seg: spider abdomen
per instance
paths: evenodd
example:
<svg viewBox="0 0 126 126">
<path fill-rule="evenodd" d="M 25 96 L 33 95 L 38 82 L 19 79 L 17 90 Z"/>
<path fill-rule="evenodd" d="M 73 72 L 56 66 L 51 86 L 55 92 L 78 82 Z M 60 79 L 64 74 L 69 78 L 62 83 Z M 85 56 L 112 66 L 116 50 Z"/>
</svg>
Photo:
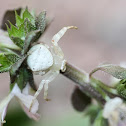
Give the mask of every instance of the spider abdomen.
<svg viewBox="0 0 126 126">
<path fill-rule="evenodd" d="M 52 66 L 53 64 L 53 57 L 51 53 L 48 48 L 41 44 L 39 44 L 34 46 L 30 49 L 29 54 L 30 52 L 30 54 L 27 59 L 27 63 L 29 67 L 32 71 L 42 71 L 46 70 Z"/>
</svg>

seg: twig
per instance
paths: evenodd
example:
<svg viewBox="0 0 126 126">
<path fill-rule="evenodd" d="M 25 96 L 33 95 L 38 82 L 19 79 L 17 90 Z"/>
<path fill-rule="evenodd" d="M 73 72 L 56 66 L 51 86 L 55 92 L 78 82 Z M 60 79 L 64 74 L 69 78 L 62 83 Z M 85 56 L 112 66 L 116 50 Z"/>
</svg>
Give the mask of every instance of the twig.
<svg viewBox="0 0 126 126">
<path fill-rule="evenodd" d="M 73 81 L 79 86 L 82 91 L 83 92 L 87 94 L 89 96 L 94 98 L 98 101 L 103 105 L 104 105 L 106 101 L 102 95 L 90 84 L 88 83 L 87 78 L 87 74 L 84 72 L 83 72 L 77 68 L 68 63 L 66 65 L 66 70 L 65 72 L 61 72 L 61 74 L 62 74 L 68 78 Z"/>
</svg>

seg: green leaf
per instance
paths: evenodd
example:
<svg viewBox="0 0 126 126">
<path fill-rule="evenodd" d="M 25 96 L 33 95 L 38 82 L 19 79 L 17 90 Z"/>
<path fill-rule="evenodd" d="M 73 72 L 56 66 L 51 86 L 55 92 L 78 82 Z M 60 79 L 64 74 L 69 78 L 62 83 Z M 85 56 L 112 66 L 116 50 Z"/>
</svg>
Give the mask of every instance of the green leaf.
<svg viewBox="0 0 126 126">
<path fill-rule="evenodd" d="M 22 49 L 23 49 L 24 45 L 24 41 L 22 40 L 18 37 L 14 37 L 12 36 L 11 38 L 15 45 L 16 45 Z"/>
<path fill-rule="evenodd" d="M 23 40 L 25 40 L 26 34 L 25 28 L 26 26 L 24 21 L 18 28 L 17 38 L 18 37 L 19 37 Z M 15 37 L 16 37 L 16 36 L 15 35 Z"/>
<path fill-rule="evenodd" d="M 27 9 L 26 9 L 23 14 L 23 19 L 21 19 L 21 18 L 15 11 L 16 21 L 16 25 L 19 27 L 14 26 L 11 22 L 9 22 L 10 24 L 10 28 L 11 26 L 10 30 L 7 24 L 8 33 L 10 37 L 15 44 L 21 48 L 23 48 L 23 44 L 24 46 L 23 41 L 24 41 L 27 34 L 28 33 L 34 30 L 36 30 L 36 28 L 34 24 L 32 24 L 33 20 L 33 19 L 35 20 L 32 15 L 29 13 Z"/>
<path fill-rule="evenodd" d="M 22 38 L 20 39 L 24 40 L 26 35 L 25 28 L 25 23 L 21 24 L 18 28 L 17 27 L 18 31 L 12 31 L 14 32 L 10 35 L 12 36 Z M 16 32 L 18 33 L 15 33 Z"/>
<path fill-rule="evenodd" d="M 26 85 L 29 80 L 29 73 L 27 69 L 25 68 L 27 67 L 21 67 L 19 70 L 19 75 L 18 73 L 17 81 L 16 81 L 20 89 L 23 90 L 23 89 Z"/>
<path fill-rule="evenodd" d="M 11 28 L 10 30 L 8 26 L 7 27 L 10 38 L 12 35 L 14 37 L 18 37 L 22 39 L 23 41 L 25 39 L 26 35 L 26 33 L 30 32 L 31 30 L 35 30 L 36 29 L 35 26 L 35 20 L 33 16 L 29 13 L 27 9 L 26 8 L 23 14 L 23 19 L 18 15 L 16 11 L 15 12 L 16 22 L 16 26 L 15 26 L 10 22 L 9 21 Z"/>
<path fill-rule="evenodd" d="M 10 21 L 8 21 L 10 25 L 10 30 L 7 24 L 7 27 L 9 35 L 10 37 L 12 35 L 17 37 L 18 32 L 19 32 L 17 27 L 13 25 Z"/>
<path fill-rule="evenodd" d="M 26 35 L 30 32 L 35 30 L 35 27 L 26 19 L 23 24 L 20 25 L 19 28 L 16 27 L 10 23 L 11 25 L 11 31 L 7 25 L 8 32 L 10 37 L 14 43 L 15 44 L 19 47 L 22 48 L 24 47 L 24 42 Z"/>
<path fill-rule="evenodd" d="M 11 64 L 7 64 L 0 66 L 0 73 L 7 72 L 11 69 Z"/>
<path fill-rule="evenodd" d="M 12 65 L 20 59 L 20 57 L 15 54 L 9 53 L 0 53 L 0 74 L 2 72 L 6 72 L 10 70 Z"/>
<path fill-rule="evenodd" d="M 11 64 L 17 63 L 16 62 L 20 59 L 21 59 L 18 55 L 10 53 L 4 53 L 4 55 Z"/>
<path fill-rule="evenodd" d="M 118 79 L 126 79 L 126 68 L 121 67 L 117 65 L 109 64 L 104 64 L 99 66 L 90 73 L 90 78 L 92 75 L 92 74 L 99 70 L 103 71 L 109 74 Z"/>
<path fill-rule="evenodd" d="M 25 24 L 24 23 L 19 26 L 21 27 L 18 28 L 12 24 L 10 23 L 12 22 L 9 22 L 11 27 L 10 30 L 7 24 L 7 27 L 8 33 L 11 39 L 12 35 L 14 37 L 20 38 L 20 39 L 24 40 L 26 35 L 25 34 Z"/>
<path fill-rule="evenodd" d="M 108 123 L 106 119 L 104 119 L 102 115 L 103 111 L 100 111 L 97 116 L 94 122 L 93 126 L 108 126 Z"/>
<path fill-rule="evenodd" d="M 28 10 L 27 8 L 24 11 L 20 17 L 15 10 L 16 26 L 18 26 L 18 27 L 25 22 L 25 20 L 28 20 L 35 27 L 35 19 L 32 15 Z M 22 16 L 22 17 L 21 17 Z"/>
<path fill-rule="evenodd" d="M 22 65 L 19 69 L 17 74 L 15 78 L 17 79 L 10 85 L 11 90 L 12 90 L 14 85 L 16 84 L 14 83 L 17 83 L 20 89 L 21 89 L 22 91 L 28 82 L 35 91 L 36 91 L 36 87 L 34 83 L 33 75 L 31 70 L 27 69 L 27 66 L 26 65 Z"/>
<path fill-rule="evenodd" d="M 122 81 L 120 81 L 120 83 L 117 85 L 117 88 L 116 88 L 119 95 L 126 99 L 126 79 L 125 82 L 121 83 Z M 124 80 L 123 80 L 124 81 Z"/>
<path fill-rule="evenodd" d="M 24 22 L 25 27 L 24 27 L 26 35 L 30 32 L 36 30 L 36 27 L 33 25 L 32 24 L 28 19 L 25 19 Z"/>
<path fill-rule="evenodd" d="M 10 29 L 6 24 L 9 36 L 15 45 L 16 45 L 22 49 L 21 54 L 23 54 L 23 55 L 27 52 L 29 48 L 32 43 L 37 41 L 40 37 L 43 32 L 44 32 L 46 25 L 46 13 L 44 10 L 42 13 L 41 12 L 37 18 L 36 18 L 30 14 L 30 13 L 27 8 L 22 12 L 22 15 L 20 16 L 18 15 L 16 11 L 15 10 L 16 26 L 14 26 L 10 21 L 9 23 L 10 25 Z M 8 49 L 3 49 L 6 51 L 8 51 Z"/>
<path fill-rule="evenodd" d="M 24 50 L 26 50 L 27 50 L 31 42 L 30 43 L 31 35 L 29 34 L 35 34 L 33 36 L 32 39 L 33 42 L 33 37 L 36 42 L 38 39 L 44 31 L 46 26 L 46 12 L 44 11 L 41 13 L 39 15 L 36 19 L 36 23 L 35 21 L 35 17 L 33 17 L 30 13 L 27 8 L 26 8 L 22 15 L 22 17 L 18 15 L 16 11 L 15 10 L 16 26 L 15 26 L 10 22 L 9 21 L 10 27 L 10 29 L 6 24 L 9 36 L 12 40 L 14 43 L 15 44 L 22 49 L 24 48 L 24 44 L 26 46 Z M 30 36 L 30 39 L 26 38 L 26 36 Z M 35 33 L 31 32 L 34 31 L 36 32 Z M 37 30 L 38 30 L 37 33 L 36 30 Z M 28 42 L 28 44 L 25 43 Z M 27 51 L 23 51 L 25 52 Z"/>
<path fill-rule="evenodd" d="M 31 44 L 37 40 L 39 35 L 41 34 L 39 30 L 35 30 L 37 31 L 33 31 L 28 34 L 25 40 L 22 52 L 22 55 L 26 53 L 30 45 Z"/>
<path fill-rule="evenodd" d="M 15 76 L 16 74 L 16 73 L 22 64 L 24 60 L 25 60 L 27 56 L 22 56 L 21 59 L 16 62 L 14 62 L 16 63 L 12 65 L 10 72 L 11 76 Z M 12 78 L 12 80 L 13 80 L 13 79 Z"/>
<path fill-rule="evenodd" d="M 38 30 L 41 30 L 41 35 L 44 31 L 46 26 L 46 11 L 43 11 L 43 13 L 42 11 L 36 19 L 36 23 L 35 23 Z"/>
<path fill-rule="evenodd" d="M 26 58 L 26 56 L 22 56 L 24 57 L 20 57 L 22 58 L 19 60 L 14 64 L 12 66 L 10 70 L 10 75 L 11 85 L 10 86 L 12 90 L 12 86 L 13 87 L 18 76 L 17 72 L 19 72 L 19 69 L 23 63 L 23 62 Z"/>
<path fill-rule="evenodd" d="M 23 20 L 27 19 L 33 24 L 31 25 L 35 25 L 35 19 L 34 18 L 30 13 L 27 8 L 26 8 L 23 14 Z"/>
<path fill-rule="evenodd" d="M 16 11 L 15 12 L 16 24 L 17 28 L 18 27 L 23 23 L 23 19 L 18 15 Z"/>
</svg>

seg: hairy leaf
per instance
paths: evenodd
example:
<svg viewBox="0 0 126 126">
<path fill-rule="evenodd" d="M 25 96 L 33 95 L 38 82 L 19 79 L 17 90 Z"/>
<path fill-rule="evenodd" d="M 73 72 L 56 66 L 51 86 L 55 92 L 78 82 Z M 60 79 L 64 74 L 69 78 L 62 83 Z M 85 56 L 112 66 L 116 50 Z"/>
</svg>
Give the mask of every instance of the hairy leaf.
<svg viewBox="0 0 126 126">
<path fill-rule="evenodd" d="M 10 89 L 12 90 L 14 85 L 16 84 L 14 83 L 17 83 L 20 89 L 21 89 L 22 91 L 28 82 L 33 89 L 34 90 L 36 91 L 36 87 L 34 83 L 33 75 L 31 70 L 27 69 L 27 66 L 23 64 L 19 69 L 17 72 L 16 77 L 15 75 L 15 80 L 14 80 L 12 84 L 11 82 Z"/>
<path fill-rule="evenodd" d="M 13 35 L 11 38 L 14 44 L 21 48 L 22 49 L 24 45 L 24 41 L 17 37 L 13 37 Z"/>
<path fill-rule="evenodd" d="M 12 40 L 15 44 L 21 48 L 23 48 L 24 44 L 24 39 L 25 41 L 26 36 L 29 32 L 34 31 L 36 28 L 26 19 L 23 24 L 20 25 L 19 28 L 16 27 L 10 23 L 11 25 L 11 31 L 7 25 L 7 27 L 9 35 Z"/>
<path fill-rule="evenodd" d="M 21 59 L 18 55 L 10 53 L 5 53 L 4 55 L 6 56 L 7 60 L 13 64 L 17 62 L 20 58 Z"/>
<path fill-rule="evenodd" d="M 9 36 L 11 36 L 12 35 L 17 37 L 18 32 L 19 32 L 17 27 L 15 26 L 9 21 L 10 27 L 10 29 L 8 25 L 7 24 L 7 28 Z"/>
<path fill-rule="evenodd" d="M 36 19 L 36 24 L 35 22 L 37 29 L 41 31 L 41 35 L 44 31 L 46 26 L 46 11 L 43 11 L 43 13 L 42 11 Z"/>
<path fill-rule="evenodd" d="M 29 81 L 31 74 L 31 72 L 30 74 L 26 66 L 22 67 L 19 69 L 18 78 L 17 76 L 17 81 L 16 81 L 18 85 L 21 90 L 26 86 L 27 82 L 29 82 Z"/>
<path fill-rule="evenodd" d="M 24 40 L 26 35 L 24 34 L 26 34 L 25 31 L 25 24 L 24 23 L 20 25 L 20 27 L 19 28 L 15 26 L 13 24 L 12 25 L 10 21 L 10 23 L 11 28 L 10 30 L 8 26 L 7 26 L 9 37 L 10 35 L 10 39 L 13 35 L 13 37 L 21 38 L 20 39 Z"/>
<path fill-rule="evenodd" d="M 10 38 L 12 35 L 14 37 L 18 37 L 23 40 L 24 40 L 28 32 L 29 32 L 36 29 L 35 26 L 35 20 L 33 16 L 29 13 L 27 9 L 26 9 L 23 14 L 23 20 L 15 11 L 16 22 L 16 26 L 15 26 L 10 22 L 9 21 L 11 28 L 10 30 L 8 26 L 7 27 Z M 33 21 L 34 19 L 34 23 L 32 23 Z"/>
<path fill-rule="evenodd" d="M 21 64 L 22 66 L 24 59 L 25 61 L 26 56 L 24 56 L 14 64 L 12 66 L 10 70 L 10 78 L 11 82 L 10 89 L 11 87 L 11 90 L 14 85 L 17 79 L 18 75 L 17 72 L 18 74 L 20 67 L 21 69 Z"/>
<path fill-rule="evenodd" d="M 126 82 L 125 83 L 121 83 L 121 82 L 118 84 L 116 89 L 117 89 L 119 95 L 122 96 L 123 98 L 126 99 Z M 125 80 L 126 81 L 126 80 Z"/>
<path fill-rule="evenodd" d="M 22 56 L 21 59 L 14 63 L 11 68 L 10 73 L 11 76 L 15 76 L 17 71 L 18 71 L 19 68 L 20 68 L 20 66 L 21 66 L 24 60 L 26 59 L 26 56 Z M 13 77 L 12 78 L 13 78 Z M 13 80 L 13 79 L 12 80 Z"/>
<path fill-rule="evenodd" d="M 24 20 L 24 24 L 25 28 L 24 26 L 25 33 L 25 35 L 26 33 L 25 38 L 27 34 L 32 31 L 36 30 L 36 28 L 33 24 L 32 26 L 32 23 L 27 19 Z"/>
<path fill-rule="evenodd" d="M 25 20 L 26 18 L 33 24 L 31 25 L 35 25 L 35 19 L 30 13 L 27 8 L 26 8 L 23 14 L 23 20 Z"/>
<path fill-rule="evenodd" d="M 15 11 L 16 24 L 17 28 L 18 27 L 23 23 L 23 19 L 17 14 L 17 11 Z"/>
<path fill-rule="evenodd" d="M 23 11 L 23 16 L 22 18 L 18 15 L 16 11 L 15 12 L 16 22 L 16 26 L 15 26 L 10 22 L 9 21 L 10 27 L 9 29 L 8 25 L 6 25 L 7 27 L 8 33 L 10 37 L 15 44 L 21 48 L 23 48 L 24 44 L 24 41 L 28 33 L 32 31 L 36 30 L 35 23 L 35 19 L 29 12 L 27 8 L 26 8 L 24 12 Z"/>
<path fill-rule="evenodd" d="M 18 15 L 16 11 L 15 11 L 16 25 L 17 26 L 19 27 L 22 23 L 23 24 L 26 19 L 30 22 L 31 22 L 31 24 L 35 26 L 35 19 L 30 13 L 27 8 L 26 8 L 23 13 L 22 16 L 22 17 Z"/>
<path fill-rule="evenodd" d="M 90 73 L 90 78 L 92 75 L 92 74 L 99 70 L 103 71 L 109 74 L 118 79 L 126 79 L 126 68 L 121 67 L 117 65 L 109 64 L 104 64 L 99 66 Z"/>
<path fill-rule="evenodd" d="M 0 53 L 0 74 L 2 72 L 6 72 L 10 70 L 13 64 L 19 60 L 21 58 L 15 54 L 9 53 Z"/>
<path fill-rule="evenodd" d="M 22 16 L 19 16 L 15 10 L 16 26 L 15 26 L 10 22 L 9 21 L 10 27 L 9 29 L 8 25 L 6 25 L 7 27 L 8 33 L 10 37 L 14 43 L 15 44 L 22 49 L 24 50 L 21 52 L 26 52 L 30 44 L 31 43 L 33 42 L 33 37 L 36 42 L 44 31 L 46 26 L 46 13 L 44 10 L 42 13 L 41 12 L 37 18 L 36 18 L 30 14 L 30 13 L 27 8 L 26 8 L 22 14 Z M 29 35 L 30 38 L 28 38 Z M 37 32 L 35 31 L 38 30 Z M 28 42 L 27 44 L 25 43 Z M 31 38 L 31 42 L 30 41 Z M 31 36 L 32 35 L 34 36 Z M 27 39 L 26 37 L 27 36 Z"/>
<path fill-rule="evenodd" d="M 31 44 L 37 40 L 38 39 L 37 35 L 38 36 L 41 34 L 39 30 L 35 30 L 37 31 L 33 31 L 28 34 L 25 40 L 22 52 L 22 54 L 25 54 L 27 52 L 30 45 Z"/>
</svg>

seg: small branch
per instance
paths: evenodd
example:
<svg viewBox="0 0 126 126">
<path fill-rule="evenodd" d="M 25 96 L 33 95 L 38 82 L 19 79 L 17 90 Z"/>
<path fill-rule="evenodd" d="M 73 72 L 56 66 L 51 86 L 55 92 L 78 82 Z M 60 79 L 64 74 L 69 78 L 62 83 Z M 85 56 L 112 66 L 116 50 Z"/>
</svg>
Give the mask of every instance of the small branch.
<svg viewBox="0 0 126 126">
<path fill-rule="evenodd" d="M 87 78 L 87 73 L 83 72 L 77 68 L 76 68 L 68 63 L 66 65 L 66 70 L 65 72 L 61 72 L 61 74 L 62 74 L 68 78 L 73 81 L 79 86 L 83 93 L 85 93 L 89 96 L 94 98 L 98 101 L 103 105 L 104 105 L 106 101 L 104 97 L 102 97 L 104 96 L 100 94 L 92 85 L 88 83 Z"/>
</svg>

